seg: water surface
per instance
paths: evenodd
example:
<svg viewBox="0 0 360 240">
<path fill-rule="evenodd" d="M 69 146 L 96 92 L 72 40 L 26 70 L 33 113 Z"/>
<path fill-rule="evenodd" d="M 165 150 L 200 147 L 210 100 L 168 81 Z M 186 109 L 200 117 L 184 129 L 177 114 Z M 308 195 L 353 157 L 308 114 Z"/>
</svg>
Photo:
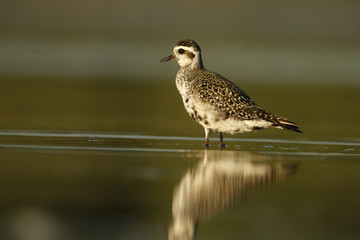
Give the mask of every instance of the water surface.
<svg viewBox="0 0 360 240">
<path fill-rule="evenodd" d="M 360 145 L 360 141 L 295 141 L 275 139 L 230 139 L 227 151 L 213 145 L 209 151 L 202 148 L 202 138 L 182 137 L 169 137 L 112 133 L 85 132 L 15 131 L 0 131 L 1 171 L 0 191 L 4 194 L 0 200 L 2 228 L 1 239 L 168 239 L 217 239 L 225 237 L 229 239 L 356 239 L 360 234 L 358 226 L 359 219 Z"/>
</svg>

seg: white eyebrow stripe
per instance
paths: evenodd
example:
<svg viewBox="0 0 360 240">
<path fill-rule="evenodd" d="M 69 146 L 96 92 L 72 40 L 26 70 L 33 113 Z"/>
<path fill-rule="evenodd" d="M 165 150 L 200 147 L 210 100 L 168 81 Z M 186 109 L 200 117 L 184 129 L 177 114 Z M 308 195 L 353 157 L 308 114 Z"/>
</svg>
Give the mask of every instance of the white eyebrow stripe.
<svg viewBox="0 0 360 240">
<path fill-rule="evenodd" d="M 193 52 L 196 52 L 194 48 L 190 47 L 182 46 L 175 46 L 174 51 L 177 51 L 178 49 L 182 49 Z"/>
</svg>

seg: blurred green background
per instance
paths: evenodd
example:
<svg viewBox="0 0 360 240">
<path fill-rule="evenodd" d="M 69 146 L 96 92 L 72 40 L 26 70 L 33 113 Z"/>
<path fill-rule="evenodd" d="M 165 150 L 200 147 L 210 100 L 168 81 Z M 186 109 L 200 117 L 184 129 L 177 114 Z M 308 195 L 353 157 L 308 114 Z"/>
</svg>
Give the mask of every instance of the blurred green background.
<svg viewBox="0 0 360 240">
<path fill-rule="evenodd" d="M 169 54 L 177 40 L 188 38 L 196 40 L 202 48 L 206 67 L 222 74 L 236 82 L 266 82 L 288 84 L 302 83 L 341 84 L 359 84 L 360 70 L 359 66 L 360 60 L 360 2 L 350 0 L 320 0 L 288 1 L 284 0 L 266 1 L 180 1 L 108 1 L 93 0 L 87 1 L 3 0 L 0 4 L 0 70 L 1 78 L 8 76 L 26 77 L 31 76 L 48 78 L 55 77 L 67 78 L 72 77 L 99 79 L 112 78 L 120 81 L 131 80 L 149 81 L 154 79 L 165 80 L 172 78 L 177 68 L 174 64 L 165 66 L 159 64 L 159 59 Z"/>
<path fill-rule="evenodd" d="M 177 40 L 188 38 L 196 40 L 202 47 L 205 67 L 224 75 L 245 90 L 259 105 L 272 112 L 299 123 L 307 137 L 357 137 L 359 112 L 355 110 L 360 99 L 360 27 L 360 2 L 356 1 L 249 1 L 95 1 L 44 1 L 11 1 L 3 0 L 0 4 L 0 50 L 1 106 L 3 113 L 0 123 L 3 129 L 31 129 L 135 132 L 159 135 L 174 135 L 203 136 L 203 129 L 187 117 L 173 81 L 179 66 L 175 63 L 159 63 L 161 58 L 170 54 Z M 286 135 L 276 131 L 261 131 L 260 137 Z"/>
</svg>

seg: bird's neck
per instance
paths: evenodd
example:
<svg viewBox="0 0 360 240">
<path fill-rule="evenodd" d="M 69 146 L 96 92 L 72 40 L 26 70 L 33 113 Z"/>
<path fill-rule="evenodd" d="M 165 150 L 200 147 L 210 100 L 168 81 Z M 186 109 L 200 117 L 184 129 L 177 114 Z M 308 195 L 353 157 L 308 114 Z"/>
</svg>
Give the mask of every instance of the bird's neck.
<svg viewBox="0 0 360 240">
<path fill-rule="evenodd" d="M 202 61 L 201 58 L 199 59 L 196 60 L 198 61 L 193 61 L 191 64 L 184 66 L 181 67 L 181 71 L 182 70 L 185 72 L 191 71 L 204 69 L 204 66 Z"/>
<path fill-rule="evenodd" d="M 194 66 L 195 67 L 199 69 L 204 69 L 203 61 L 202 60 L 201 53 L 199 53 L 194 60 L 193 64 Z"/>
</svg>

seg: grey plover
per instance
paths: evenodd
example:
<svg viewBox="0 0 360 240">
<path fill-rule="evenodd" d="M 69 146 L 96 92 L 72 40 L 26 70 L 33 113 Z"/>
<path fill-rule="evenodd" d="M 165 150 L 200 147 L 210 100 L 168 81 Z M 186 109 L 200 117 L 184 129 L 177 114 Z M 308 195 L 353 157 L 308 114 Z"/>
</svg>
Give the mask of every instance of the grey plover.
<svg viewBox="0 0 360 240">
<path fill-rule="evenodd" d="M 175 60 L 181 67 L 176 76 L 176 86 L 181 95 L 186 110 L 192 118 L 204 127 L 205 131 L 205 146 L 209 146 L 210 133 L 213 131 L 220 134 L 221 147 L 226 147 L 223 138 L 223 133 L 230 134 L 242 133 L 270 127 L 294 131 L 301 133 L 297 124 L 284 118 L 275 115 L 266 111 L 259 106 L 241 89 L 229 80 L 214 72 L 205 69 L 202 60 L 200 47 L 194 40 L 186 39 L 178 42 L 174 48 L 171 55 L 160 60 L 162 63 L 171 60 Z"/>
</svg>

